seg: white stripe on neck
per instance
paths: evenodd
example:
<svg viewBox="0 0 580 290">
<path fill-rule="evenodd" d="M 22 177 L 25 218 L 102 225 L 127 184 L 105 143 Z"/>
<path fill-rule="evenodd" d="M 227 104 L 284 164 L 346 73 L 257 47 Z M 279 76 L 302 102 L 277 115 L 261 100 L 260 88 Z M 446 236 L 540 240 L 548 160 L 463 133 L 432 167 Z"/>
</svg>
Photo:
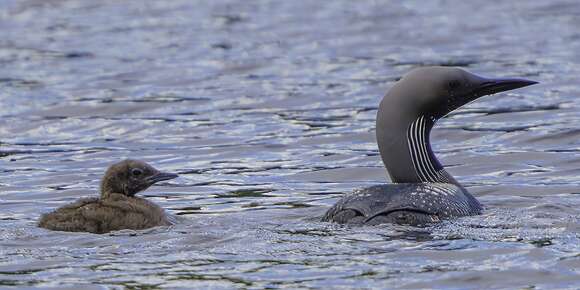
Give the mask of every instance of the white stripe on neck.
<svg viewBox="0 0 580 290">
<path fill-rule="evenodd" d="M 420 116 L 413 122 L 409 126 L 407 134 L 407 138 L 410 156 L 416 173 L 421 182 L 441 182 L 446 183 L 450 182 L 446 172 L 444 169 L 437 171 L 428 152 L 427 145 L 428 133 L 425 118 L 424 116 Z"/>
</svg>

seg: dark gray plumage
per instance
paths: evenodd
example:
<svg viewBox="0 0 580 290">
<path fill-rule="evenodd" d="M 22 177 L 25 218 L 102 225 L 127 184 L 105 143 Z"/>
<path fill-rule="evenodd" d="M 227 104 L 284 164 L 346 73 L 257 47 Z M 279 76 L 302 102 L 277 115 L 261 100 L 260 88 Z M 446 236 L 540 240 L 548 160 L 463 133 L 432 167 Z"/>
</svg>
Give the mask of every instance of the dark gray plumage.
<svg viewBox="0 0 580 290">
<path fill-rule="evenodd" d="M 124 229 L 144 229 L 153 227 L 171 225 L 163 209 L 151 202 L 135 196 L 135 194 L 146 189 L 157 182 L 176 178 L 176 174 L 160 172 L 151 166 L 144 162 L 133 160 L 124 160 L 109 167 L 101 182 L 101 197 L 83 198 L 73 203 L 59 208 L 52 212 L 43 215 L 39 221 L 38 226 L 47 229 L 59 231 L 102 233 Z"/>
<path fill-rule="evenodd" d="M 376 121 L 376 135 L 380 153 L 384 164 L 394 184 L 380 185 L 362 189 L 346 195 L 327 211 L 322 220 L 340 223 L 369 224 L 390 223 L 420 225 L 439 221 L 446 218 L 480 214 L 483 208 L 480 203 L 445 170 L 435 156 L 430 146 L 429 135 L 436 121 L 456 109 L 482 96 L 532 85 L 537 82 L 521 79 L 487 79 L 458 68 L 446 67 L 426 67 L 413 70 L 407 74 L 391 88 L 380 103 Z"/>
</svg>

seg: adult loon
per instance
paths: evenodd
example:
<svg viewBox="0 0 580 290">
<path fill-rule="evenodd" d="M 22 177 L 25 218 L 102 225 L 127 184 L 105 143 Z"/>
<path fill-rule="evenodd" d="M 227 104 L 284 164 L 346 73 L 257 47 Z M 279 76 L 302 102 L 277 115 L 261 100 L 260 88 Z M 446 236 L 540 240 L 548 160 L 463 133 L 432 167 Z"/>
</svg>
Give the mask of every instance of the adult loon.
<svg viewBox="0 0 580 290">
<path fill-rule="evenodd" d="M 381 157 L 393 184 L 380 185 L 358 190 L 346 195 L 327 211 L 322 220 L 340 223 L 369 224 L 393 223 L 397 224 L 420 225 L 437 222 L 446 218 L 480 214 L 483 208 L 479 202 L 454 178 L 444 169 L 433 153 L 429 140 L 430 132 L 437 120 L 460 107 L 483 96 L 536 84 L 537 82 L 523 79 L 503 78 L 492 79 L 481 77 L 459 68 L 449 67 L 423 67 L 412 70 L 395 83 L 381 101 L 376 118 L 376 136 Z"/>
<path fill-rule="evenodd" d="M 82 198 L 75 202 L 64 206 L 42 216 L 38 224 L 39 227 L 57 231 L 88 232 L 100 234 L 123 229 L 143 229 L 171 224 L 162 208 L 151 202 L 135 196 L 135 194 L 146 189 L 152 185 L 158 182 L 176 178 L 177 174 L 161 172 L 144 162 L 128 159 L 114 164 L 108 168 L 101 182 L 100 191 L 100 197 Z"/>
</svg>

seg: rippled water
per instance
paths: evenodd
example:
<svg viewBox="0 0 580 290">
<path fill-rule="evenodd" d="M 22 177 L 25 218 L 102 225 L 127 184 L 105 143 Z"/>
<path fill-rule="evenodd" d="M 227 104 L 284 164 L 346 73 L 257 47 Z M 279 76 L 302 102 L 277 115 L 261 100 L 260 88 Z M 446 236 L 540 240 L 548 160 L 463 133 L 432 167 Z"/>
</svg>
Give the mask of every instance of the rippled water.
<svg viewBox="0 0 580 290">
<path fill-rule="evenodd" d="M 0 285 L 26 287 L 175 287 L 356 287 L 485 289 L 501 287 L 580 288 L 580 31 L 580 6 L 574 1 L 468 1 L 310 1 L 127 1 L 5 0 L 0 2 Z M 482 99 L 440 121 L 432 135 L 436 151 L 445 166 L 487 206 L 485 215 L 458 219 L 428 228 L 391 226 L 346 227 L 317 221 L 324 211 L 347 191 L 388 181 L 374 139 L 374 120 L 379 100 L 392 83 L 412 67 L 437 64 L 462 66 L 481 75 L 524 77 L 542 82 L 538 85 Z M 100 176 L 109 164 L 128 157 L 146 160 L 161 169 L 180 173 L 180 178 L 150 189 L 143 194 L 181 219 L 176 226 L 139 232 L 123 231 L 105 235 L 53 232 L 34 227 L 40 214 L 84 196 L 95 195 Z"/>
</svg>

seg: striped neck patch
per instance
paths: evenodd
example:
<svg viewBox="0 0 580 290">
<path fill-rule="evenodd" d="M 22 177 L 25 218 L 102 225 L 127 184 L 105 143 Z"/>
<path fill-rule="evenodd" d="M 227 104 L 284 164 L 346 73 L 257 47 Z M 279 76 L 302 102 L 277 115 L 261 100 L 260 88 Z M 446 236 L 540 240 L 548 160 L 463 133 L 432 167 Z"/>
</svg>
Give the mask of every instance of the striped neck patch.
<svg viewBox="0 0 580 290">
<path fill-rule="evenodd" d="M 437 170 L 428 150 L 429 133 L 427 127 L 427 119 L 425 116 L 421 116 L 410 124 L 407 133 L 407 138 L 409 150 L 413 165 L 418 178 L 423 182 L 432 182 L 451 183 L 448 173 L 442 168 Z"/>
</svg>

